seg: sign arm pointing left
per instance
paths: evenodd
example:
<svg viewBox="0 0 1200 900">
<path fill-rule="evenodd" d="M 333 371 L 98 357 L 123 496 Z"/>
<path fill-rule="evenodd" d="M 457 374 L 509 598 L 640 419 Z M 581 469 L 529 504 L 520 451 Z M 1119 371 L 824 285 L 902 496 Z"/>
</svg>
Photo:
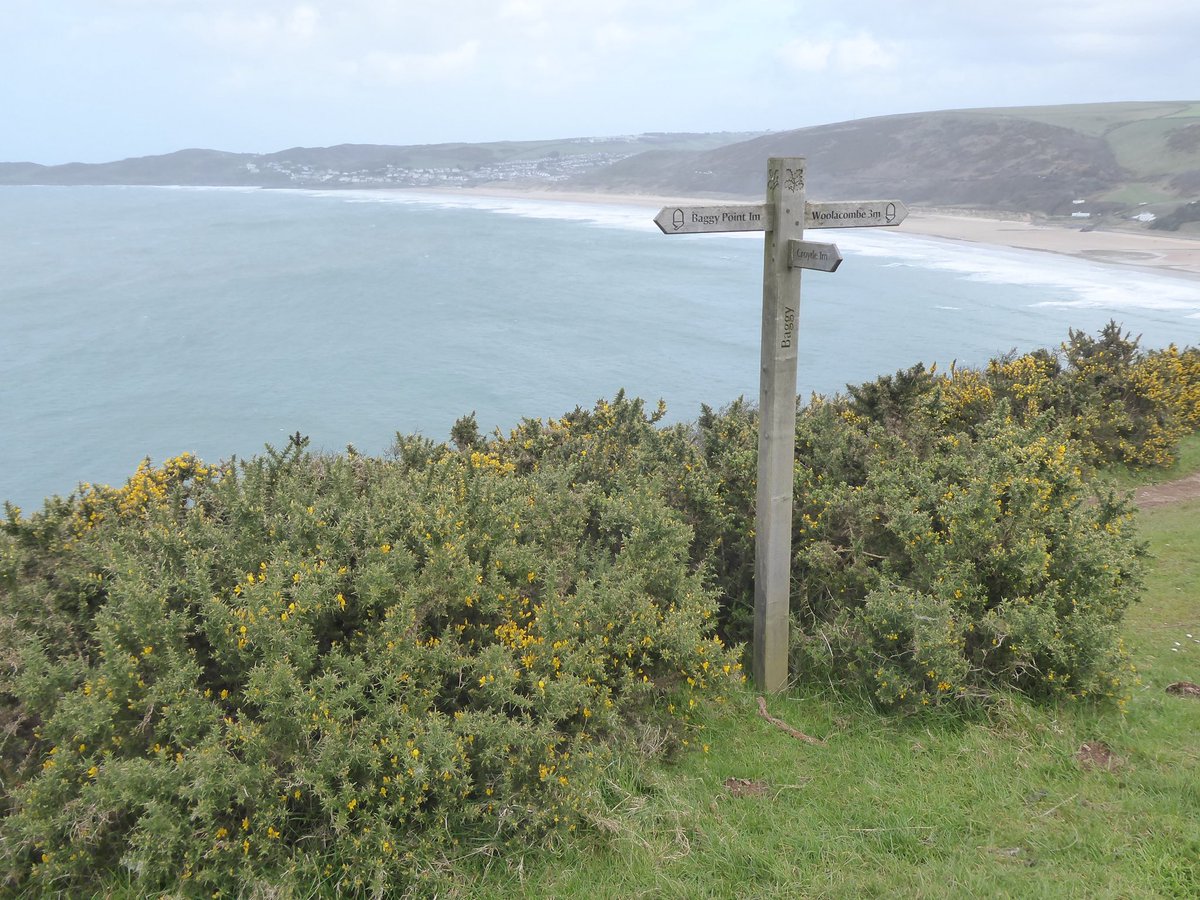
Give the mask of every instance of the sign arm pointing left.
<svg viewBox="0 0 1200 900">
<path fill-rule="evenodd" d="M 763 204 L 744 204 L 742 205 L 702 207 L 664 207 L 653 220 L 664 234 L 679 234 L 770 230 L 773 223 L 768 207 Z"/>
</svg>

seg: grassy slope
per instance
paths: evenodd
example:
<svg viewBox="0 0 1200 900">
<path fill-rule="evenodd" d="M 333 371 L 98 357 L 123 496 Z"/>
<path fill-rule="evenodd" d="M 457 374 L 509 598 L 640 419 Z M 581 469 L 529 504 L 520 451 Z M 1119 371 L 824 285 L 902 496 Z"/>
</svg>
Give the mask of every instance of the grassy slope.
<svg viewBox="0 0 1200 900">
<path fill-rule="evenodd" d="M 1181 101 L 956 110 L 870 118 L 776 133 L 702 153 L 648 152 L 578 176 L 567 184 L 576 188 L 704 196 L 761 196 L 762 167 L 768 156 L 806 156 L 811 167 L 813 196 L 872 195 L 883 190 L 897 193 L 912 205 L 1013 210 L 1062 217 L 1076 211 L 1071 199 L 1092 201 L 1093 225 L 1131 227 L 1130 218 L 1137 211 L 1166 215 L 1195 194 L 1190 186 L 1200 170 L 1200 146 L 1178 140 L 1176 133 L 1200 124 L 1200 103 Z"/>
<path fill-rule="evenodd" d="M 1187 111 L 1194 105 L 1186 102 L 1119 102 L 1115 103 L 1017 107 L 994 109 L 983 108 L 971 111 L 986 114 L 1011 115 L 1070 128 L 1090 135 L 1101 136 L 1118 127 L 1134 122 L 1153 120 Z"/>
<path fill-rule="evenodd" d="M 1165 685 L 1180 679 L 1200 681 L 1200 501 L 1156 510 L 1143 516 L 1143 530 L 1157 558 L 1144 601 L 1127 618 L 1127 639 L 1144 678 L 1126 714 L 1087 707 L 1040 708 L 1015 700 L 985 719 L 962 723 L 932 717 L 904 719 L 877 716 L 864 704 L 808 690 L 771 700 L 772 712 L 806 732 L 828 739 L 825 748 L 800 743 L 756 716 L 752 693 L 742 693 L 713 715 L 701 740 L 711 751 L 692 752 L 640 779 L 625 771 L 614 772 L 613 801 L 622 811 L 605 838 L 585 838 L 504 860 L 473 859 L 467 864 L 479 877 L 469 889 L 451 888 L 451 894 L 608 897 L 985 896 L 1195 897 L 1200 889 L 1200 702 L 1164 694 Z M 1082 742 L 1104 740 L 1124 762 L 1114 771 L 1084 770 L 1073 757 Z M 764 796 L 734 799 L 724 787 L 726 778 L 758 779 L 769 784 Z"/>
<path fill-rule="evenodd" d="M 1116 487 L 1123 490 L 1133 489 L 1144 485 L 1157 484 L 1175 480 L 1200 470 L 1200 432 L 1181 439 L 1177 451 L 1176 463 L 1167 469 L 1132 469 L 1121 467 L 1106 473 Z"/>
<path fill-rule="evenodd" d="M 1032 107 L 992 110 L 977 110 L 978 114 L 1023 118 L 1072 129 L 1084 134 L 1103 138 L 1111 149 L 1118 163 L 1130 173 L 1130 180 L 1094 198 L 1133 206 L 1140 204 L 1164 204 L 1154 210 L 1163 213 L 1176 206 L 1181 198 L 1178 190 L 1170 185 L 1171 177 L 1196 169 L 1200 162 L 1195 152 L 1178 152 L 1170 149 L 1167 140 L 1171 132 L 1200 121 L 1200 104 L 1185 102 L 1149 102 L 1047 107 Z"/>
<path fill-rule="evenodd" d="M 1182 102 L 1165 102 L 1089 104 L 1040 107 L 1022 107 L 968 110 L 968 112 L 987 117 L 1027 119 L 1074 130 L 1086 135 L 1105 138 L 1120 164 L 1130 169 L 1134 177 L 1171 175 L 1195 167 L 1195 154 L 1178 154 L 1166 150 L 1164 143 L 1166 134 L 1200 120 L 1200 103 Z"/>
</svg>

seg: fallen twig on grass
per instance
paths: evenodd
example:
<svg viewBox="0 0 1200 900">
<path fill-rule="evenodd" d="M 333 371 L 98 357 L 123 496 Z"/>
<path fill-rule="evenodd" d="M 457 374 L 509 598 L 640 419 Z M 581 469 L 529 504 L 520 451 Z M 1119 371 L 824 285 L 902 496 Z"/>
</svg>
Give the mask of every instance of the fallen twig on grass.
<svg viewBox="0 0 1200 900">
<path fill-rule="evenodd" d="M 761 696 L 757 698 L 758 707 L 760 716 L 772 724 L 781 729 L 794 738 L 798 739 L 817 746 L 825 746 L 825 742 L 821 740 L 808 735 L 794 728 L 785 722 L 769 714 L 767 710 L 765 699 Z"/>
<path fill-rule="evenodd" d="M 1078 794 L 1075 794 L 1055 805 L 1037 815 L 1037 817 L 1044 817 L 1049 816 L 1065 804 L 1077 798 Z"/>
</svg>

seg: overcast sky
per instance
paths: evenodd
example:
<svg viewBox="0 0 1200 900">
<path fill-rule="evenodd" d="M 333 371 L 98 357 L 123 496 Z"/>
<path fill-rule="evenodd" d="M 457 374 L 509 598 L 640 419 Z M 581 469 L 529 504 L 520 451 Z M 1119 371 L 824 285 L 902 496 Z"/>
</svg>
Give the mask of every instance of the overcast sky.
<svg viewBox="0 0 1200 900">
<path fill-rule="evenodd" d="M 109 160 L 197 147 L 256 152 L 351 142 L 401 144 L 626 134 L 650 131 L 779 130 L 877 115 L 949 108 L 1135 100 L 1200 99 L 1200 0 L 823 0 L 206 0 L 4 0 L 0 15 L 0 160 L 51 163 Z"/>
</svg>

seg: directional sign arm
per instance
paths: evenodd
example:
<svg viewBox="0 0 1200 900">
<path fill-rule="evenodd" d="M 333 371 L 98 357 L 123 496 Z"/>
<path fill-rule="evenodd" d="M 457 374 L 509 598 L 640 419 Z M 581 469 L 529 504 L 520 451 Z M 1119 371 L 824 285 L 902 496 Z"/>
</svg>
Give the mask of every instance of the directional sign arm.
<svg viewBox="0 0 1200 900">
<path fill-rule="evenodd" d="M 814 242 L 792 239 L 789 243 L 789 266 L 793 268 L 800 268 L 811 269 L 828 272 L 834 272 L 842 262 L 843 257 L 835 244 Z"/>
<path fill-rule="evenodd" d="M 685 206 L 663 207 L 653 220 L 664 234 L 680 234 L 757 231 L 770 230 L 772 223 L 771 210 L 764 204 L 744 204 L 728 206 Z"/>
<path fill-rule="evenodd" d="M 804 228 L 829 228 L 897 226 L 908 216 L 908 208 L 901 200 L 866 200 L 862 201 L 812 202 L 806 203 Z"/>
</svg>

